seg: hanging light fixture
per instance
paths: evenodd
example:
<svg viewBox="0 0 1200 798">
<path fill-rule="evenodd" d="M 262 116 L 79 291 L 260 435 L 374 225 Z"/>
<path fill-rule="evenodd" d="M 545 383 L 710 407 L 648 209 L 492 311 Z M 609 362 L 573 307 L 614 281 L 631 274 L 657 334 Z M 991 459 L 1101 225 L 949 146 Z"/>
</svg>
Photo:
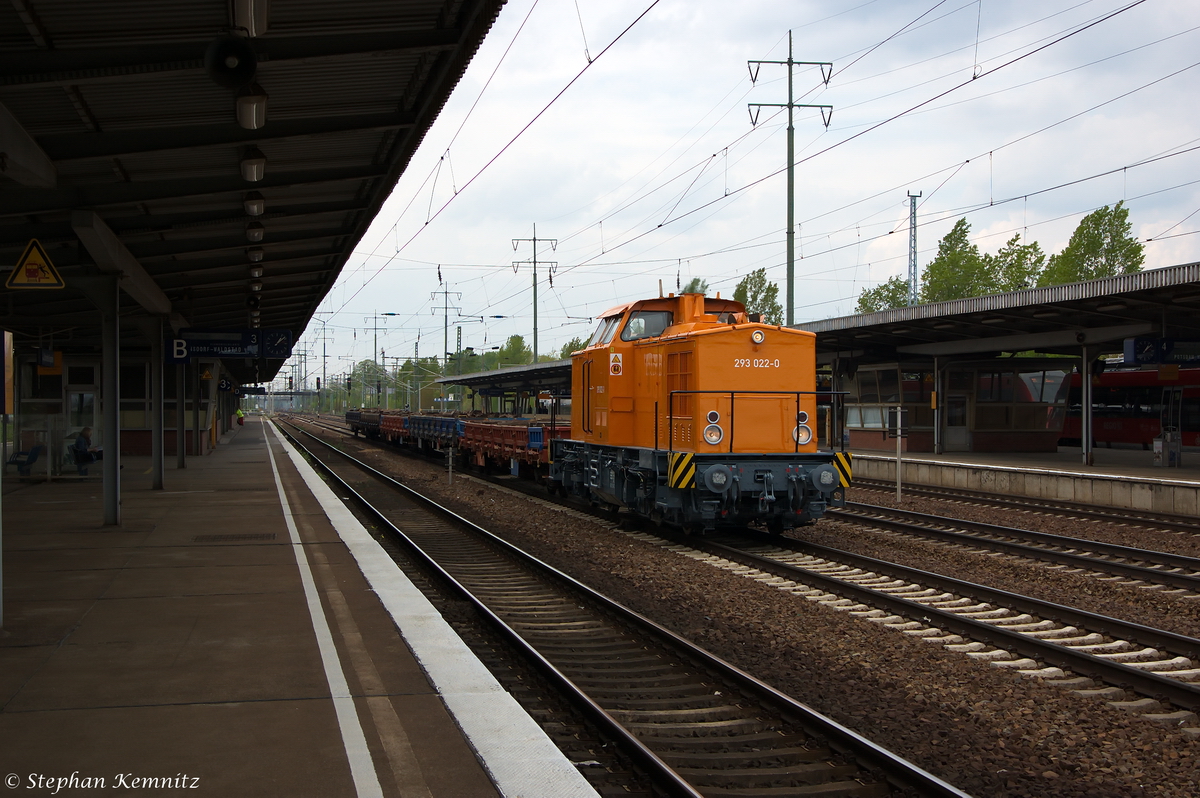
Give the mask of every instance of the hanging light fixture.
<svg viewBox="0 0 1200 798">
<path fill-rule="evenodd" d="M 265 168 L 267 161 L 266 157 L 257 147 L 250 147 L 245 151 L 240 162 L 241 175 L 246 181 L 253 182 L 261 181 L 265 175 Z"/>
<path fill-rule="evenodd" d="M 235 103 L 237 123 L 245 129 L 255 130 L 265 126 L 268 95 L 260 85 L 252 82 L 238 91 Z"/>
<path fill-rule="evenodd" d="M 254 292 L 258 292 L 261 291 L 263 285 L 261 281 L 254 280 L 256 281 L 251 281 L 248 285 L 249 289 Z"/>
<path fill-rule="evenodd" d="M 261 216 L 265 211 L 265 199 L 261 193 L 256 191 L 252 191 L 245 194 L 243 200 L 243 206 L 246 214 L 252 216 Z"/>
<path fill-rule="evenodd" d="M 248 240 L 254 242 L 261 242 L 265 234 L 265 228 L 260 222 L 252 221 L 246 225 L 245 231 Z"/>
<path fill-rule="evenodd" d="M 249 268 L 249 276 L 252 278 L 258 278 L 262 277 L 263 273 L 263 268 L 260 266 L 253 266 Z"/>
<path fill-rule="evenodd" d="M 243 29 L 248 37 L 252 38 L 264 35 L 269 23 L 269 0 L 233 0 L 232 8 L 233 14 L 233 23 L 235 27 Z"/>
<path fill-rule="evenodd" d="M 262 261 L 264 257 L 264 250 L 260 247 L 251 247 L 246 250 L 246 253 L 249 261 L 256 263 Z"/>
</svg>

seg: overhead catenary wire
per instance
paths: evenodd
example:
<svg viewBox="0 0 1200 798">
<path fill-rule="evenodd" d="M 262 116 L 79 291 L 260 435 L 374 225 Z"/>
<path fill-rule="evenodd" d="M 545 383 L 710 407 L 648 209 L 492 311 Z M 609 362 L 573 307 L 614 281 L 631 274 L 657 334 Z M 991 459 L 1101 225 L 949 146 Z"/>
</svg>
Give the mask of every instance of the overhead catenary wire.
<svg viewBox="0 0 1200 798">
<path fill-rule="evenodd" d="M 605 254 L 595 260 L 600 261 L 618 263 L 626 262 L 625 259 L 612 257 L 622 254 L 635 254 L 637 251 L 647 249 L 643 246 L 628 247 L 625 241 L 628 235 L 614 235 L 614 231 L 619 230 L 623 224 L 615 224 L 612 228 L 604 230 L 605 244 L 604 248 Z M 688 210 L 687 204 L 694 202 L 698 190 L 702 192 L 701 184 L 708 180 L 711 174 L 716 174 L 709 164 L 707 173 L 692 171 L 687 176 L 692 182 L 682 195 L 676 193 L 679 189 L 683 188 L 682 183 L 677 183 L 676 186 L 675 196 L 670 199 L 681 211 Z M 474 290 L 477 296 L 482 298 L 482 294 L 486 291 L 490 291 L 493 297 L 498 297 L 504 293 L 502 290 L 499 294 L 494 292 L 493 288 L 487 281 L 488 268 L 493 268 L 484 262 L 479 264 L 468 266 L 476 269 L 482 277 L 473 279 Z M 384 260 L 383 256 L 372 254 L 370 257 L 370 263 L 365 270 L 368 274 Z M 825 250 L 825 241 L 814 246 L 811 244 L 806 245 L 806 250 L 811 248 L 810 257 L 814 257 L 819 254 L 817 249 Z M 805 232 L 812 234 L 804 237 L 806 241 L 811 241 L 817 234 L 811 224 L 806 223 Z M 578 307 L 575 302 L 579 297 L 579 294 L 575 293 L 564 295 L 573 298 L 568 300 L 563 300 L 572 308 Z M 392 261 L 387 268 L 392 269 L 403 266 L 406 261 L 404 257 Z M 692 222 L 682 222 L 673 219 L 670 223 L 680 228 L 688 227 Z M 721 176 L 717 175 L 718 179 L 716 189 L 716 194 L 723 194 L 723 189 Z M 950 171 L 961 170 L 963 167 L 963 162 L 958 159 Z M 589 246 L 596 235 L 595 226 L 593 223 L 592 233 L 588 238 Z M 692 216 L 693 220 L 700 217 L 706 216 L 712 211 L 706 211 Z M 764 249 L 769 249 L 772 244 L 769 240 L 761 243 L 761 245 Z M 1001 173 L 997 171 L 997 189 L 1002 189 L 1001 181 L 999 181 Z M 1031 223 L 1036 216 L 1036 212 L 1034 208 L 1031 209 Z M 827 229 L 822 231 L 822 233 L 827 233 L 829 229 L 836 229 L 838 225 L 831 225 Z M 619 249 L 613 252 L 614 246 L 626 246 L 623 252 Z M 869 234 L 865 227 L 863 230 L 864 242 Z M 656 236 L 652 241 L 659 242 L 662 240 L 663 236 Z M 1135 185 L 1136 181 L 1131 176 L 1130 183 L 1131 189 Z M 1165 220 L 1160 227 L 1165 226 L 1175 219 Z M 996 164 L 999 169 L 1006 165 L 1002 161 Z M 737 190 L 737 180 L 736 180 L 730 190 Z M 832 243 L 836 244 L 839 243 L 837 235 L 835 235 Z M 734 248 L 729 247 L 722 247 L 721 250 L 727 251 Z M 1175 218 L 1183 215 L 1186 211 L 1186 209 L 1178 214 Z M 737 258 L 739 263 L 744 262 L 745 258 Z M 638 260 L 654 260 L 651 258 L 641 258 Z M 874 259 L 868 254 L 865 259 Z M 654 219 L 655 224 L 661 220 L 661 216 L 660 219 Z M 944 195 L 938 195 L 935 200 L 939 199 Z M 653 246 L 648 254 L 653 254 Z M 932 106 L 926 106 L 926 108 L 932 110 Z M 735 175 L 731 173 L 730 178 L 733 179 Z M 945 177 L 947 173 L 943 173 L 941 177 Z M 757 242 L 751 246 L 759 246 Z M 1177 226 L 1172 232 L 1177 231 Z M 751 248 L 751 252 L 757 251 Z M 564 280 L 563 285 L 567 285 Z M 655 246 L 661 246 L 656 243 Z M 672 250 L 676 247 L 670 247 Z M 605 227 L 609 227 L 606 223 Z M 853 229 L 853 225 L 849 226 Z M 675 260 L 672 256 L 671 260 Z"/>
<path fill-rule="evenodd" d="M 653 0 L 648 6 L 600 52 L 590 61 L 539 111 L 470 178 L 463 184 L 463 192 L 484 173 L 539 119 L 601 58 L 627 34 L 640 21 L 659 4 L 660 0 Z M 398 251 L 402 251 L 418 237 L 424 229 L 446 209 L 462 192 L 460 191 L 448 200 L 406 241 L 400 247 Z M 358 290 L 343 303 L 343 307 L 357 296 L 380 272 L 378 270 L 372 277 L 368 278 Z"/>
</svg>

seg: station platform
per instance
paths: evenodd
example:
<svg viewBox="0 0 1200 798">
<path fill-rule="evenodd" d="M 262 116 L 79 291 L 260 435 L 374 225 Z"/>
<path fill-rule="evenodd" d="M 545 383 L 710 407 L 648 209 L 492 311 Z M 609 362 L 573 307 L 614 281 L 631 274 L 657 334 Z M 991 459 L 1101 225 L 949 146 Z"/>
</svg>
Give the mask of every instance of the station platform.
<svg viewBox="0 0 1200 798">
<path fill-rule="evenodd" d="M 121 527 L 104 527 L 100 481 L 5 482 L 3 498 L 3 629 L 0 633 L 0 777 L 23 794 L 175 794 L 226 796 L 529 796 L 596 796 L 587 782 L 477 659 L 310 467 L 260 418 L 250 418 L 211 454 L 166 472 L 166 490 L 150 490 L 149 458 L 124 458 Z"/>
<path fill-rule="evenodd" d="M 1181 467 L 1154 467 L 1151 452 L 1132 448 L 1096 448 L 1093 453 L 1094 466 L 1083 466 L 1080 447 L 1059 447 L 1058 452 L 1036 453 L 990 453 L 960 452 L 937 454 L 924 453 L 902 454 L 902 483 L 977 490 L 1000 494 L 1086 503 L 1100 506 L 1200 516 L 1200 451 L 1184 449 Z M 896 479 L 895 455 L 876 451 L 854 453 L 854 476 L 891 481 Z"/>
</svg>

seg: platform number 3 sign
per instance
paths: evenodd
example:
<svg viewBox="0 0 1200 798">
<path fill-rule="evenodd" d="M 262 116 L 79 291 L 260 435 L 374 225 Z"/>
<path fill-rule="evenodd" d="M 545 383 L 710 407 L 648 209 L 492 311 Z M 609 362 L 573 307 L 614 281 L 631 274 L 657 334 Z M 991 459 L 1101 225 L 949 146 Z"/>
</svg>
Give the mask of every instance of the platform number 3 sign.
<svg viewBox="0 0 1200 798">
<path fill-rule="evenodd" d="M 622 375 L 622 353 L 610 352 L 610 375 Z"/>
</svg>

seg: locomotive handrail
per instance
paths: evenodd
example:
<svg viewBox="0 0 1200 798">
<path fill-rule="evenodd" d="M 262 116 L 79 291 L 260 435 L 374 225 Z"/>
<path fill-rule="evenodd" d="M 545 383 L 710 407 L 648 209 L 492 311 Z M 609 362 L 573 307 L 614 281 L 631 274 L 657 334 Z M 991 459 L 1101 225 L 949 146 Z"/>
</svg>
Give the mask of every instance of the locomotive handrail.
<svg viewBox="0 0 1200 798">
<path fill-rule="evenodd" d="M 735 422 L 735 399 L 737 394 L 750 395 L 771 395 L 796 396 L 796 424 L 799 425 L 800 399 L 801 395 L 841 394 L 846 392 L 812 391 L 786 391 L 752 390 L 741 391 L 733 390 L 673 390 L 668 392 L 668 452 L 674 452 L 674 440 L 675 436 L 674 421 L 674 399 L 676 394 L 683 395 L 694 395 L 709 394 L 726 395 L 730 396 L 729 452 L 733 453 Z M 794 453 L 798 453 L 798 436 L 793 434 L 794 444 Z M 657 411 L 656 413 L 656 434 L 657 432 Z"/>
</svg>

